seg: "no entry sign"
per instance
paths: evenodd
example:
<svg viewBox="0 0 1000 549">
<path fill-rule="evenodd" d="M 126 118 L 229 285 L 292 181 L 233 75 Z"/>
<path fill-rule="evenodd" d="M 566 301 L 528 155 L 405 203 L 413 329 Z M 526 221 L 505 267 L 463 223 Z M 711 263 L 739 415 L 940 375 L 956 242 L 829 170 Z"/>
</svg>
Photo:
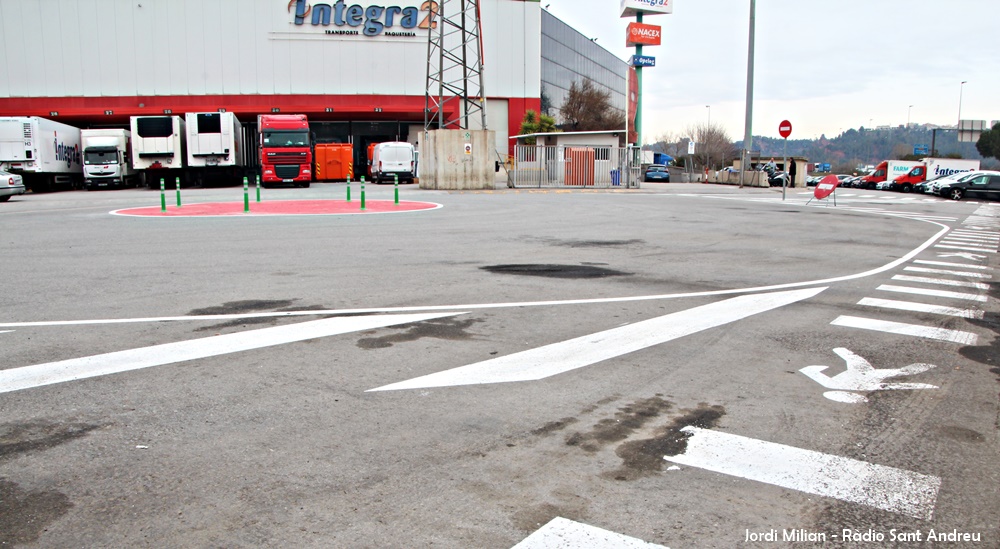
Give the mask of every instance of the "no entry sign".
<svg viewBox="0 0 1000 549">
<path fill-rule="evenodd" d="M 791 135 L 792 131 L 792 125 L 790 121 L 786 120 L 779 123 L 779 133 L 783 138 L 787 139 Z"/>
<path fill-rule="evenodd" d="M 828 175 L 821 180 L 816 186 L 814 192 L 814 197 L 817 199 L 824 199 L 831 195 L 836 189 L 840 182 L 836 175 Z"/>
</svg>

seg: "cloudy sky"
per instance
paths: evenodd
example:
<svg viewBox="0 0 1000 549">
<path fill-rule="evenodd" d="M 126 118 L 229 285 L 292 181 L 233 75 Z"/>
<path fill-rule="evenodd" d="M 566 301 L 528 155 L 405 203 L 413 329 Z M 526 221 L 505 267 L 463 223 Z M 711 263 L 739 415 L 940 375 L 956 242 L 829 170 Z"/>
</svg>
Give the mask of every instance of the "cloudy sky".
<svg viewBox="0 0 1000 549">
<path fill-rule="evenodd" d="M 1000 1 L 988 0 L 757 0 L 753 134 L 778 137 L 778 125 L 784 118 L 793 122 L 793 138 L 833 137 L 849 128 L 906 124 L 908 115 L 913 123 L 956 124 L 960 100 L 962 119 L 1000 120 L 1000 52 L 996 46 L 1000 32 Z M 678 134 L 691 125 L 710 121 L 723 125 L 733 139 L 742 139 L 744 132 L 749 17 L 749 0 L 675 0 L 673 15 L 646 16 L 644 22 L 663 26 L 663 45 L 644 48 L 644 54 L 655 56 L 657 67 L 644 70 L 644 135 L 646 143 L 665 133 Z M 619 19 L 620 0 L 541 0 L 551 13 L 625 60 L 635 50 L 624 46 L 627 19 Z"/>
</svg>

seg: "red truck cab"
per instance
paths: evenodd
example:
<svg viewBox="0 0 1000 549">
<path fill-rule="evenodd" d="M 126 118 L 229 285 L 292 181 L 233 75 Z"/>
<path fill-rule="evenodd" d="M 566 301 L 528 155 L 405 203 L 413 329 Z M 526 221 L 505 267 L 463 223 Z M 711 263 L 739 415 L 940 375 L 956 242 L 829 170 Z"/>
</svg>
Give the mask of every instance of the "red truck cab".
<svg viewBox="0 0 1000 549">
<path fill-rule="evenodd" d="M 258 120 L 258 128 L 260 143 L 261 171 L 261 184 L 276 183 L 289 183 L 308 188 L 312 179 L 313 151 L 307 115 L 259 115 Z"/>
<path fill-rule="evenodd" d="M 888 161 L 884 161 L 879 164 L 871 174 L 864 176 L 861 180 L 861 187 L 868 189 L 875 189 L 878 183 L 886 181 L 888 176 Z"/>
<path fill-rule="evenodd" d="M 927 164 L 921 164 L 912 168 L 910 172 L 903 176 L 897 177 L 893 182 L 893 188 L 901 190 L 904 192 L 910 192 L 913 188 L 913 186 L 924 182 L 927 178 Z"/>
</svg>

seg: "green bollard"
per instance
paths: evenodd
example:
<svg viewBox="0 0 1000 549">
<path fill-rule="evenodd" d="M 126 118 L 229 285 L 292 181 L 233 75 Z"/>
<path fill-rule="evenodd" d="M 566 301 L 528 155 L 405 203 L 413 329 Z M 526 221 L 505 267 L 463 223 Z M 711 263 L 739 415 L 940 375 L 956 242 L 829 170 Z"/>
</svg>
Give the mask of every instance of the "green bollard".
<svg viewBox="0 0 1000 549">
<path fill-rule="evenodd" d="M 249 213 L 250 211 L 249 199 L 248 178 L 244 176 L 243 180 L 244 198 L 244 213 Z"/>
<path fill-rule="evenodd" d="M 351 179 L 349 176 L 347 179 L 346 196 L 346 200 L 347 202 L 351 202 Z"/>
<path fill-rule="evenodd" d="M 394 174 L 394 202 L 397 206 L 399 203 L 398 174 Z"/>
<path fill-rule="evenodd" d="M 176 199 L 178 209 L 182 206 L 181 196 L 180 183 L 180 178 L 175 176 Z"/>
<path fill-rule="evenodd" d="M 366 207 L 365 184 L 365 179 L 362 175 L 360 185 L 361 185 L 360 198 L 360 209 L 365 211 Z"/>
<path fill-rule="evenodd" d="M 261 201 L 261 183 L 260 174 L 256 175 L 256 202 L 260 203 Z"/>
<path fill-rule="evenodd" d="M 160 178 L 161 203 L 161 212 L 166 212 L 165 186 L 164 178 Z"/>
</svg>

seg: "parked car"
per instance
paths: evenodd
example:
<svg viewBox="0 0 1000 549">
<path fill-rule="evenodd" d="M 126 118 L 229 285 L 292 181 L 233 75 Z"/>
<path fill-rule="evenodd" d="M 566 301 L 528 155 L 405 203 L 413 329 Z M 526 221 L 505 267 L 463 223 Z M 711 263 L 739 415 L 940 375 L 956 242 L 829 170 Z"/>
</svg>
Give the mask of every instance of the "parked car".
<svg viewBox="0 0 1000 549">
<path fill-rule="evenodd" d="M 1000 200 L 1000 172 L 986 171 L 981 171 L 960 181 L 952 182 L 942 186 L 938 192 L 940 196 L 956 200 L 960 200 L 965 197 L 987 199 Z"/>
<path fill-rule="evenodd" d="M 9 200 L 11 196 L 24 194 L 26 189 L 24 185 L 22 175 L 11 173 L 6 171 L 0 170 L 0 202 L 5 202 Z"/>
<path fill-rule="evenodd" d="M 643 180 L 645 182 L 670 182 L 670 177 L 669 172 L 666 166 L 654 164 L 647 167 L 644 173 Z"/>
<path fill-rule="evenodd" d="M 915 185 L 915 189 L 922 187 L 924 193 L 938 195 L 942 187 L 947 186 L 955 182 L 961 182 L 967 179 L 974 177 L 978 174 L 984 172 L 975 171 L 973 172 L 962 172 L 938 178 L 931 181 L 927 181 L 920 185 Z"/>
</svg>

